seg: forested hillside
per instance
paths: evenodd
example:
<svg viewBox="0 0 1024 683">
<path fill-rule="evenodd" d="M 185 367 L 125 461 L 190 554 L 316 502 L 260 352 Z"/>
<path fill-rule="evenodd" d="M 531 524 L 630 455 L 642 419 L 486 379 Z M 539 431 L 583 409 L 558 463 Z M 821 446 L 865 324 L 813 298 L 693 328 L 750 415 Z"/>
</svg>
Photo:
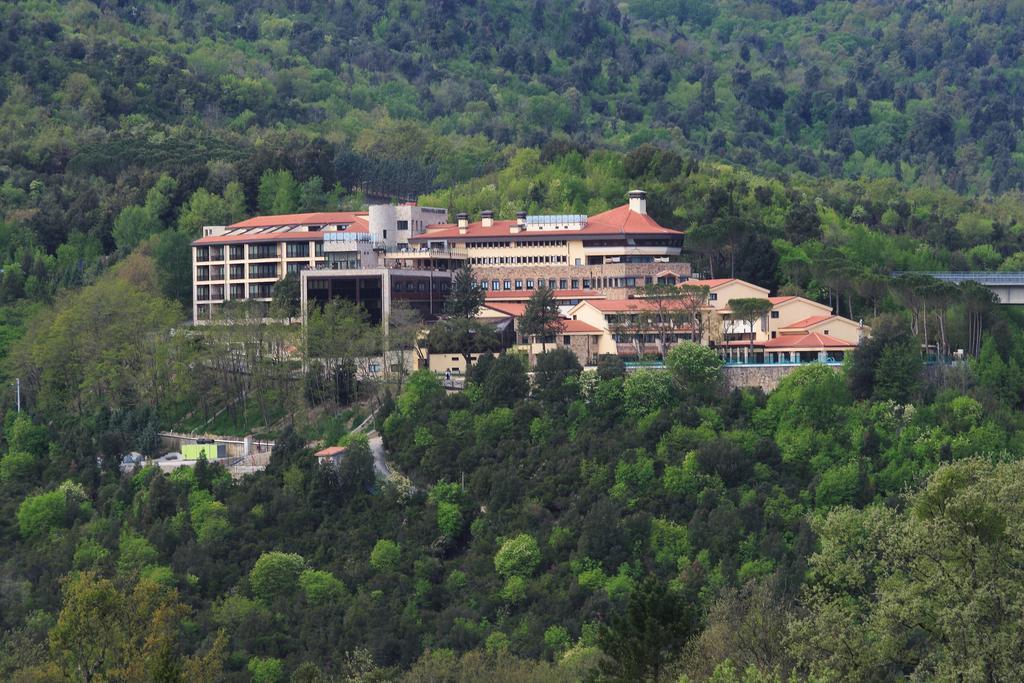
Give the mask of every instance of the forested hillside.
<svg viewBox="0 0 1024 683">
<path fill-rule="evenodd" d="M 1015 680 L 1022 669 L 1024 332 L 1020 312 L 996 304 L 986 289 L 892 272 L 949 269 L 1024 271 L 1024 157 L 1017 147 L 1024 110 L 1024 4 L 1012 0 L 968 2 L 605 0 L 113 2 L 22 0 L 0 3 L 0 380 L 0 679 L 22 681 L 706 681 Z M 615 357 L 586 372 L 562 352 L 541 354 L 533 377 L 515 353 L 478 363 L 461 393 L 448 393 L 428 372 L 357 383 L 356 366 L 377 354 L 384 336 L 354 305 L 314 314 L 307 334 L 233 310 L 226 326 L 190 327 L 190 244 L 202 227 L 263 213 L 362 208 L 370 200 L 417 199 L 456 211 L 597 213 L 618 205 L 636 186 L 648 192 L 648 210 L 661 224 L 685 230 L 686 258 L 705 276 L 737 276 L 781 293 L 806 295 L 872 327 L 872 336 L 843 368 L 801 367 L 772 392 L 726 389 L 715 354 L 684 343 L 669 355 L 666 369 L 628 373 Z M 218 465 L 121 473 L 118 460 L 127 450 L 155 454 L 159 429 L 271 435 L 278 443 L 267 471 L 235 481 Z M 397 475 L 377 481 L 367 440 L 348 432 L 373 410 Z M 339 468 L 317 465 L 312 443 L 347 445 Z M 410 352 L 420 326 L 398 314 L 390 338 Z M 924 362 L 922 346 L 936 356 L 967 352 L 955 366 Z M 293 302 L 282 288 L 273 303 L 286 319 Z"/>
</svg>

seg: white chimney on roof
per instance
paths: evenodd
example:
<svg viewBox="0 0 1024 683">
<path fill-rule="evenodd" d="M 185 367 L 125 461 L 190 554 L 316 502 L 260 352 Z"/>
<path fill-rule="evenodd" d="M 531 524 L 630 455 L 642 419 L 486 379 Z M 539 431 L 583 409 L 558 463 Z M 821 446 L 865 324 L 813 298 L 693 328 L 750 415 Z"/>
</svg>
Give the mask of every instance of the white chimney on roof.
<svg viewBox="0 0 1024 683">
<path fill-rule="evenodd" d="M 468 214 L 464 212 L 457 213 L 457 221 L 459 233 L 461 235 L 467 234 L 468 230 Z"/>
<path fill-rule="evenodd" d="M 494 221 L 494 212 L 491 210 L 485 210 L 481 212 L 481 224 L 483 228 L 489 228 L 493 227 Z"/>
<path fill-rule="evenodd" d="M 644 215 L 647 213 L 646 206 L 646 192 L 642 190 L 633 190 L 628 193 L 630 211 Z"/>
<path fill-rule="evenodd" d="M 511 226 L 510 231 L 514 234 L 526 229 L 526 222 L 527 212 L 523 211 L 517 211 L 516 214 L 516 219 L 515 223 Z"/>
</svg>

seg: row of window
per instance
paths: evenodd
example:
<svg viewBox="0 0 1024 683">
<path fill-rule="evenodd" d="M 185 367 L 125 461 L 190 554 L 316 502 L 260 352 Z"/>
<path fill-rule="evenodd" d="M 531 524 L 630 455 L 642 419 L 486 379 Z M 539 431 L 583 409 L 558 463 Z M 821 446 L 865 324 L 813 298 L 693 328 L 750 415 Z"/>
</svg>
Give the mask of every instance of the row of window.
<svg viewBox="0 0 1024 683">
<path fill-rule="evenodd" d="M 236 261 L 245 260 L 245 248 L 248 247 L 248 259 L 279 258 L 279 243 L 262 244 L 232 245 L 227 246 L 227 256 L 228 260 Z M 221 246 L 202 246 L 196 248 L 196 262 L 225 261 L 225 248 Z M 309 242 L 287 242 L 285 252 L 287 258 L 309 258 Z M 318 257 L 323 256 L 323 242 L 314 242 L 314 254 Z"/>
<path fill-rule="evenodd" d="M 196 301 L 224 300 L 224 285 L 198 285 L 196 289 Z M 270 298 L 272 294 L 273 283 L 254 283 L 248 285 L 248 298 Z M 240 300 L 246 298 L 245 284 L 233 284 L 228 287 L 229 298 L 233 300 Z"/>
<path fill-rule="evenodd" d="M 224 280 L 224 266 L 198 266 L 196 277 L 197 282 Z M 278 277 L 278 266 L 275 262 L 268 264 L 250 264 L 249 277 L 254 279 L 263 278 Z M 228 267 L 228 280 L 241 280 L 245 278 L 245 272 L 243 264 L 233 264 Z M 309 265 L 304 263 L 287 263 L 286 268 L 286 274 L 298 274 L 305 267 Z"/>
<path fill-rule="evenodd" d="M 567 246 L 567 240 L 524 240 L 526 241 L 504 242 L 469 242 L 465 243 L 465 248 L 517 248 L 536 247 Z"/>
<path fill-rule="evenodd" d="M 553 255 L 551 256 L 534 256 L 512 257 L 475 257 L 469 259 L 472 264 L 479 265 L 523 265 L 546 264 L 563 264 L 567 263 L 567 256 L 561 255 Z"/>
<path fill-rule="evenodd" d="M 486 291 L 517 290 L 532 290 L 546 285 L 550 289 L 566 290 L 612 288 L 633 288 L 641 286 L 641 279 L 644 285 L 652 284 L 654 278 L 648 277 L 620 277 L 556 279 L 536 279 L 529 279 L 481 280 L 479 284 L 481 288 Z"/>
<path fill-rule="evenodd" d="M 446 281 L 434 281 L 430 283 L 421 280 L 419 281 L 392 281 L 392 292 L 412 292 L 416 291 L 420 292 L 424 292 L 428 291 L 428 283 L 431 290 L 444 293 L 450 291 L 450 283 Z"/>
</svg>

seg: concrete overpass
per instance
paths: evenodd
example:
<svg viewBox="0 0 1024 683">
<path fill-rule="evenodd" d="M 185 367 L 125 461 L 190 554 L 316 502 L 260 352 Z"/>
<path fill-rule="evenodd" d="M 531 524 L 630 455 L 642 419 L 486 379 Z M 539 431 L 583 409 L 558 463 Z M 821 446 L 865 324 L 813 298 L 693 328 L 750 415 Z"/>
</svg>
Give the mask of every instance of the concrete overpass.
<svg viewBox="0 0 1024 683">
<path fill-rule="evenodd" d="M 996 296 L 1001 304 L 1009 304 L 1020 305 L 1024 304 L 1024 272 L 965 271 L 963 272 L 919 272 L 895 273 L 898 274 L 910 274 L 930 276 L 936 279 L 958 284 L 965 281 L 973 281 L 991 290 Z"/>
</svg>

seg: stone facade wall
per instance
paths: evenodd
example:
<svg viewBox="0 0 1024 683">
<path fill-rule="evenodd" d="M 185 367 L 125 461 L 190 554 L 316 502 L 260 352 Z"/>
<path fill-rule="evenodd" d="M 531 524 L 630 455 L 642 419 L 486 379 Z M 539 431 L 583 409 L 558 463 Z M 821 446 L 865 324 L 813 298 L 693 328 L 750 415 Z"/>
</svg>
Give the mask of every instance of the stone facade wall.
<svg viewBox="0 0 1024 683">
<path fill-rule="evenodd" d="M 739 366 L 726 366 L 722 367 L 726 390 L 747 387 L 761 387 L 766 393 L 776 389 L 781 379 L 802 366 L 797 364 L 791 365 Z M 841 366 L 831 366 L 836 372 L 840 371 Z"/>
<path fill-rule="evenodd" d="M 653 277 L 663 271 L 670 271 L 687 278 L 692 274 L 691 264 L 684 262 L 675 263 L 621 263 L 598 265 L 582 265 L 578 266 L 563 264 L 541 265 L 477 265 L 472 269 L 479 280 L 509 280 L 514 281 L 531 279 L 535 281 L 562 280 L 569 280 L 567 289 L 575 289 L 570 285 L 573 279 L 579 280 L 577 289 L 582 288 L 582 280 L 587 279 L 592 280 L 591 289 L 598 290 L 610 298 L 624 298 L 633 293 L 637 287 L 644 287 L 644 277 Z M 624 278 L 633 277 L 637 278 L 636 287 L 613 287 L 604 285 L 604 278 Z"/>
</svg>

